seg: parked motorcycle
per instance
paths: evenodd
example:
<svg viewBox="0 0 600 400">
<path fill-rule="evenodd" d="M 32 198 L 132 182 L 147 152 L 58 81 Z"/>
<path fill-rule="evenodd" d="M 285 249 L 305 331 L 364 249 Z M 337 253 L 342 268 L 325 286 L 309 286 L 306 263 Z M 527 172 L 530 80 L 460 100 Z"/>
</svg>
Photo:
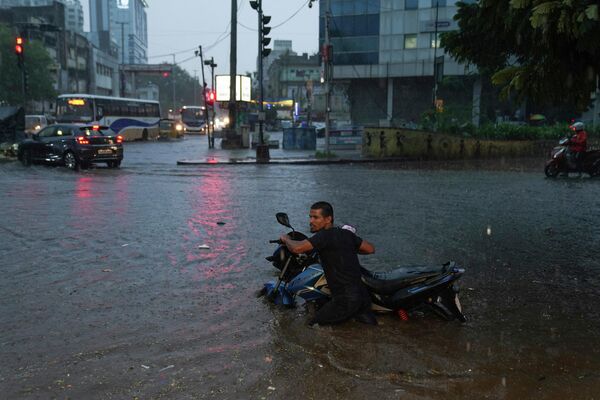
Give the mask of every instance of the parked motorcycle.
<svg viewBox="0 0 600 400">
<path fill-rule="evenodd" d="M 560 173 L 578 172 L 574 161 L 569 159 L 568 149 L 569 145 L 569 138 L 564 138 L 559 141 L 559 146 L 553 148 L 551 152 L 551 159 L 546 164 L 544 171 L 547 177 L 555 177 Z M 585 153 L 583 161 L 583 171 L 593 177 L 596 176 L 600 176 L 600 150 L 594 150 Z"/>
<path fill-rule="evenodd" d="M 408 314 L 415 311 L 432 311 L 447 320 L 457 319 L 462 322 L 466 321 L 458 296 L 459 290 L 456 281 L 464 274 L 465 270 L 452 261 L 442 265 L 402 266 L 386 272 L 372 272 L 363 268 L 362 280 L 370 293 L 373 312 L 396 312 L 402 319 L 406 319 Z M 264 295 L 276 304 L 291 307 L 295 307 L 297 297 L 302 298 L 305 302 L 318 308 L 332 298 L 319 258 L 318 252 L 314 250 L 307 254 L 293 254 L 278 240 L 271 240 L 268 242 L 279 244 L 273 255 L 266 258 L 280 272 L 277 280 L 266 283 L 258 295 Z M 307 238 L 304 234 L 295 230 L 290 224 L 286 213 L 276 213 L 276 219 L 282 225 L 293 230 L 287 234 L 294 240 L 303 240 Z"/>
</svg>

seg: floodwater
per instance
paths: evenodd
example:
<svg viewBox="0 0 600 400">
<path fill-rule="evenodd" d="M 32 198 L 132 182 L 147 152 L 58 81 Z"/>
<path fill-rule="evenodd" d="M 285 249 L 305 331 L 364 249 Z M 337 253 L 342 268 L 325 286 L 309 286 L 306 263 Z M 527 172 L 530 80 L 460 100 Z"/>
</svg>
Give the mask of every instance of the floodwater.
<svg viewBox="0 0 600 400">
<path fill-rule="evenodd" d="M 6 399 L 475 399 L 600 399 L 600 258 L 600 179 L 546 179 L 540 169 L 488 168 L 407 168 L 401 165 L 354 165 L 286 166 L 266 165 L 177 167 L 174 162 L 196 149 L 203 139 L 193 137 L 178 143 L 129 143 L 121 170 L 93 169 L 76 173 L 44 166 L 25 168 L 16 163 L 0 164 L 0 391 Z M 307 231 L 309 206 L 320 199 L 334 203 L 337 223 L 353 223 L 361 236 L 376 244 L 377 254 L 360 258 L 368 269 L 385 270 L 401 264 L 459 262 L 467 271 L 460 283 L 463 308 L 470 321 L 464 324 L 443 321 L 432 315 L 415 316 L 405 323 L 392 315 L 380 315 L 378 328 L 350 322 L 334 327 L 308 328 L 304 308 L 281 309 L 254 297 L 263 282 L 274 278 L 274 269 L 264 259 L 274 248 L 267 242 L 285 231 L 275 220 L 275 212 L 286 211 L 296 229 Z"/>
</svg>

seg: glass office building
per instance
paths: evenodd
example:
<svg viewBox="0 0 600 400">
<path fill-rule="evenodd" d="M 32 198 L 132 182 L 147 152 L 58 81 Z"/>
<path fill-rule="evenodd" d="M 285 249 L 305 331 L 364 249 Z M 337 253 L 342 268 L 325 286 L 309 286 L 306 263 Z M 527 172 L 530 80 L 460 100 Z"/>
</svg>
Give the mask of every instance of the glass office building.
<svg viewBox="0 0 600 400">
<path fill-rule="evenodd" d="M 432 107 L 434 58 L 442 56 L 444 76 L 464 76 L 473 71 L 455 61 L 439 47 L 439 36 L 442 32 L 459 29 L 453 18 L 457 11 L 456 0 L 319 0 L 320 14 L 320 45 L 325 42 L 326 10 L 329 15 L 329 30 L 330 42 L 333 47 L 333 76 L 336 88 L 344 88 L 352 108 L 352 121 L 383 124 L 398 120 L 414 120 L 425 110 Z"/>
</svg>

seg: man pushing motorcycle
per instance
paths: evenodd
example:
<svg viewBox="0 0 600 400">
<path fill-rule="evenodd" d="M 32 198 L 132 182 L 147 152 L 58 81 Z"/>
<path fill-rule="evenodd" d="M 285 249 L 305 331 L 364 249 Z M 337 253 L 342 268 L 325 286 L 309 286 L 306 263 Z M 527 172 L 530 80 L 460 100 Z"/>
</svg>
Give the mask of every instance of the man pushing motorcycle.
<svg viewBox="0 0 600 400">
<path fill-rule="evenodd" d="M 333 324 L 342 322 L 352 318 L 364 323 L 376 325 L 377 322 L 371 310 L 371 302 L 369 294 L 361 279 L 361 268 L 357 254 L 373 254 L 375 250 L 374 246 L 367 241 L 362 239 L 349 229 L 334 227 L 334 215 L 332 205 L 326 202 L 318 202 L 312 205 L 309 213 L 310 223 L 310 231 L 315 234 L 308 239 L 297 241 L 286 235 L 281 235 L 280 240 L 292 253 L 299 254 L 308 252 L 314 249 L 318 251 L 331 294 L 332 299 L 315 312 L 315 316 L 308 324 Z"/>
</svg>

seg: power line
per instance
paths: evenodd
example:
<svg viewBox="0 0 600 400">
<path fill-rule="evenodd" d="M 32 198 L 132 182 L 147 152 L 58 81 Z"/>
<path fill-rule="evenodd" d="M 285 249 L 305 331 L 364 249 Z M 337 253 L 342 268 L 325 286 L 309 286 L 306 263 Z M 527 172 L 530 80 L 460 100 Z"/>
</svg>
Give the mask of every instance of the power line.
<svg viewBox="0 0 600 400">
<path fill-rule="evenodd" d="M 307 0 L 298 10 L 285 20 L 281 23 L 272 27 L 272 29 L 275 29 L 283 25 L 288 22 L 293 18 L 308 4 L 310 0 Z"/>
</svg>

